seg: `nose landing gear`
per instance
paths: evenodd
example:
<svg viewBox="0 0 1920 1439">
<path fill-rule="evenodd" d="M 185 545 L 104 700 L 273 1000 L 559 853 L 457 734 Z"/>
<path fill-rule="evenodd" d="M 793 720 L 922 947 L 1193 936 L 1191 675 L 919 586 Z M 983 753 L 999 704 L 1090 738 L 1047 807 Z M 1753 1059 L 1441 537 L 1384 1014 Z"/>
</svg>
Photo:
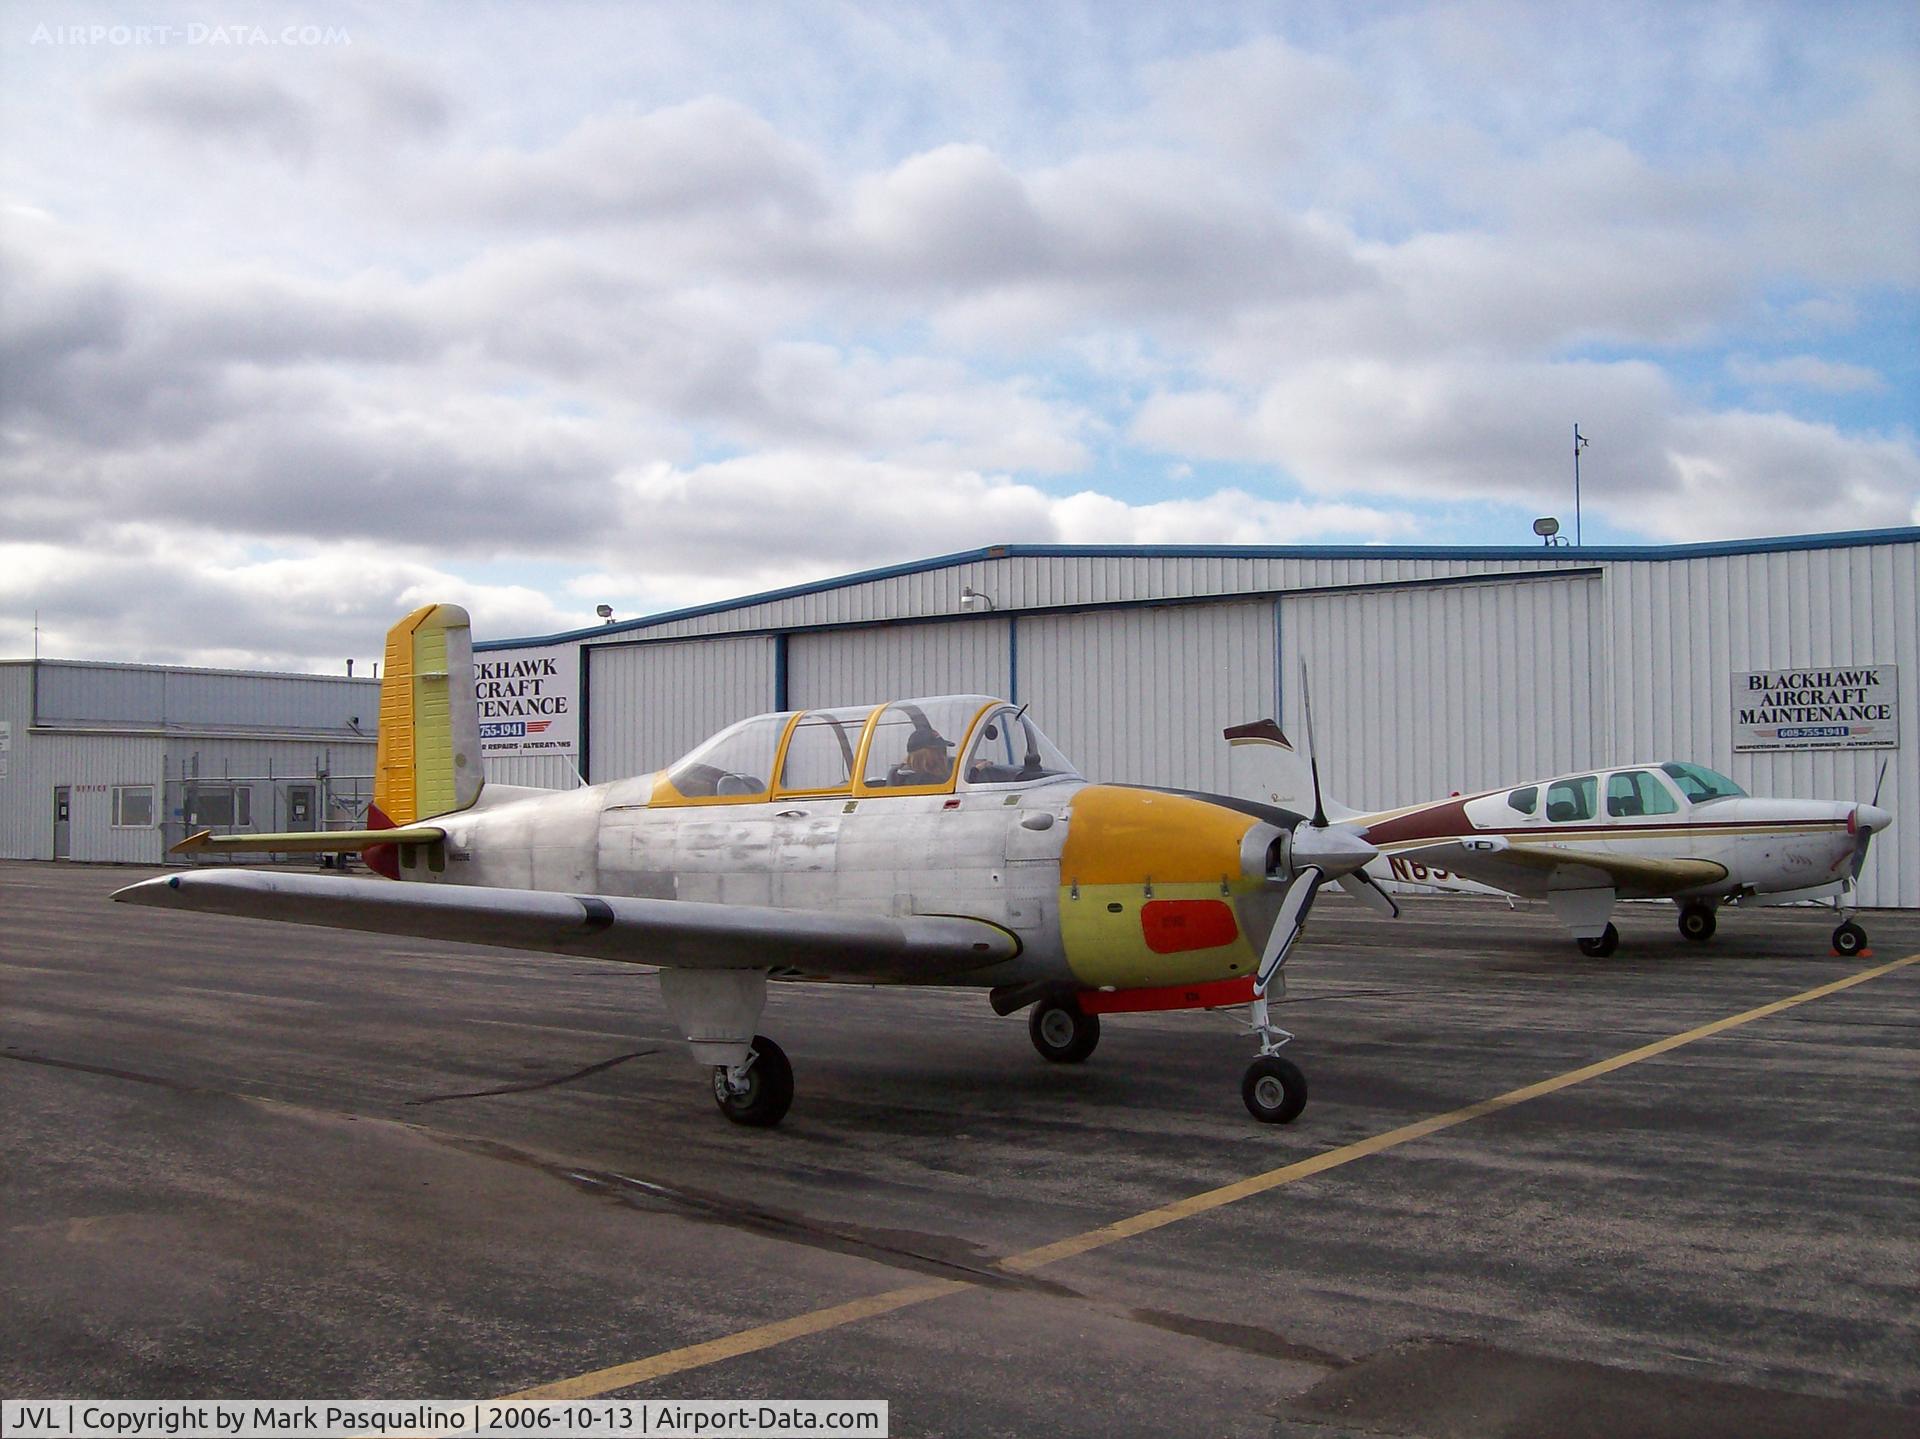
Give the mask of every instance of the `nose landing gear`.
<svg viewBox="0 0 1920 1439">
<path fill-rule="evenodd" d="M 1294 1037 L 1271 1023 L 1267 996 L 1259 992 L 1253 1001 L 1247 1027 L 1261 1038 L 1261 1053 L 1245 1071 L 1241 1088 L 1243 1102 L 1252 1116 L 1264 1123 L 1290 1123 L 1304 1110 L 1308 1096 L 1307 1080 L 1301 1068 L 1278 1053 L 1279 1049 Z"/>
</svg>

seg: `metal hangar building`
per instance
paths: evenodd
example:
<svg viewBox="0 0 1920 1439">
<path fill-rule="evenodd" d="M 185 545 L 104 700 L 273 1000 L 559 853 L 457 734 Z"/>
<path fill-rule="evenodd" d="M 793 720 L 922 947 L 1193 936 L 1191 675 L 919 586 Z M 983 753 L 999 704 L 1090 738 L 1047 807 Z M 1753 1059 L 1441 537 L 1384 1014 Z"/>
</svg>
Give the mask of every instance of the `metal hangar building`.
<svg viewBox="0 0 1920 1439">
<path fill-rule="evenodd" d="M 1606 764 L 1684 758 L 1725 771 L 1754 794 L 1866 800 L 1879 791 L 1897 822 L 1873 847 L 1859 893 L 1865 906 L 1920 908 L 1920 527 L 1753 541 L 1636 548 L 1236 547 L 994 546 L 581 631 L 475 645 L 489 777 L 559 788 L 659 769 L 723 726 L 753 713 L 955 692 L 991 693 L 1032 704 L 1035 718 L 1089 777 L 1215 790 L 1227 784 L 1223 727 L 1269 716 L 1300 737 L 1302 664 L 1310 675 L 1319 761 L 1330 797 L 1374 809 Z"/>
</svg>

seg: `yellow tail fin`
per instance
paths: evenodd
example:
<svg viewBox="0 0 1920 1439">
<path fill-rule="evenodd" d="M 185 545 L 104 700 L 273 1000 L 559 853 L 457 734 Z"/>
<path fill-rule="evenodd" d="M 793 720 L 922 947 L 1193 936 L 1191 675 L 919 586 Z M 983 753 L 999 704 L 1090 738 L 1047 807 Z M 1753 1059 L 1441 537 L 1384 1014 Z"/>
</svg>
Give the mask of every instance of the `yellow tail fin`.
<svg viewBox="0 0 1920 1439">
<path fill-rule="evenodd" d="M 382 684 L 373 805 L 388 823 L 398 826 L 473 806 L 484 786 L 468 612 L 454 604 L 424 606 L 399 622 L 388 632 Z"/>
</svg>

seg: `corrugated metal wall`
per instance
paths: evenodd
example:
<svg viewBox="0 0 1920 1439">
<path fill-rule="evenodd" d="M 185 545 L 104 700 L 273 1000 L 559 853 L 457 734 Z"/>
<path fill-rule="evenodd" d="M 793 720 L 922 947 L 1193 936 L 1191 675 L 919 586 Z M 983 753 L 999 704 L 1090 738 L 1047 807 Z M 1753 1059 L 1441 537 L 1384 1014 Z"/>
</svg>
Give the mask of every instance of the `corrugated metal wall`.
<svg viewBox="0 0 1920 1439">
<path fill-rule="evenodd" d="M 603 782 L 661 768 L 713 733 L 736 720 L 775 708 L 775 642 L 771 637 L 757 636 L 702 641 L 599 647 L 590 650 L 587 717 L 590 735 L 588 779 Z"/>
<path fill-rule="evenodd" d="M 1010 693 L 1008 619 L 997 617 L 936 623 L 892 626 L 793 636 L 789 642 L 788 703 L 793 708 L 826 707 L 928 695 L 974 693 L 1004 696 Z"/>
<path fill-rule="evenodd" d="M 1888 770 L 1880 802 L 1895 814 L 1895 827 L 1875 840 L 1859 889 L 1865 905 L 1920 906 L 1920 757 L 1912 738 L 1920 728 L 1920 545 L 1902 544 L 1612 565 L 1608 570 L 1607 611 L 1612 640 L 1612 756 L 1623 762 L 1643 758 L 1692 758 L 1722 770 L 1755 794 L 1865 801 L 1871 798 L 1883 760 Z M 1763 669 L 1897 665 L 1903 749 L 1734 754 L 1732 675 Z"/>
<path fill-rule="evenodd" d="M 52 661 L 40 664 L 38 718 L 45 725 L 100 724 L 181 729 L 274 729 L 351 731 L 349 723 L 357 719 L 361 730 L 371 736 L 378 725 L 378 685 L 374 680 L 324 676 L 264 675 L 227 671 L 128 666 Z"/>
<path fill-rule="evenodd" d="M 1275 608 L 1269 600 L 1254 603 L 1189 605 L 1018 619 L 1018 699 L 1032 704 L 1032 716 L 1089 778 L 1215 790 L 1226 784 L 1226 747 L 1219 737 L 1225 726 L 1272 713 L 1275 700 Z"/>
<path fill-rule="evenodd" d="M 1300 697 L 1300 663 L 1305 660 L 1311 684 L 1319 765 L 1328 797 L 1356 808 L 1379 810 L 1604 761 L 1603 718 L 1595 708 L 1604 691 L 1601 580 L 1590 576 L 1286 596 L 1280 606 L 1284 730 L 1300 745 L 1307 739 Z"/>
</svg>

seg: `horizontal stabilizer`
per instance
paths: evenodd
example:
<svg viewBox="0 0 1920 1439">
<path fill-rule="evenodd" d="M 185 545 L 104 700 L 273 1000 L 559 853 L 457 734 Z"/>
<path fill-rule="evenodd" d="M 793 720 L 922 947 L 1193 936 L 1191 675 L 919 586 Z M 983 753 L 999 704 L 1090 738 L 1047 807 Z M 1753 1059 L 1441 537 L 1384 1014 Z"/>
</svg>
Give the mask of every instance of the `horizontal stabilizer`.
<svg viewBox="0 0 1920 1439">
<path fill-rule="evenodd" d="M 169 847 L 169 854 L 224 853 L 355 853 L 377 844 L 428 843 L 444 839 L 446 830 L 434 825 L 415 825 L 399 828 L 310 832 L 214 834 L 211 830 L 198 831 Z"/>
</svg>

